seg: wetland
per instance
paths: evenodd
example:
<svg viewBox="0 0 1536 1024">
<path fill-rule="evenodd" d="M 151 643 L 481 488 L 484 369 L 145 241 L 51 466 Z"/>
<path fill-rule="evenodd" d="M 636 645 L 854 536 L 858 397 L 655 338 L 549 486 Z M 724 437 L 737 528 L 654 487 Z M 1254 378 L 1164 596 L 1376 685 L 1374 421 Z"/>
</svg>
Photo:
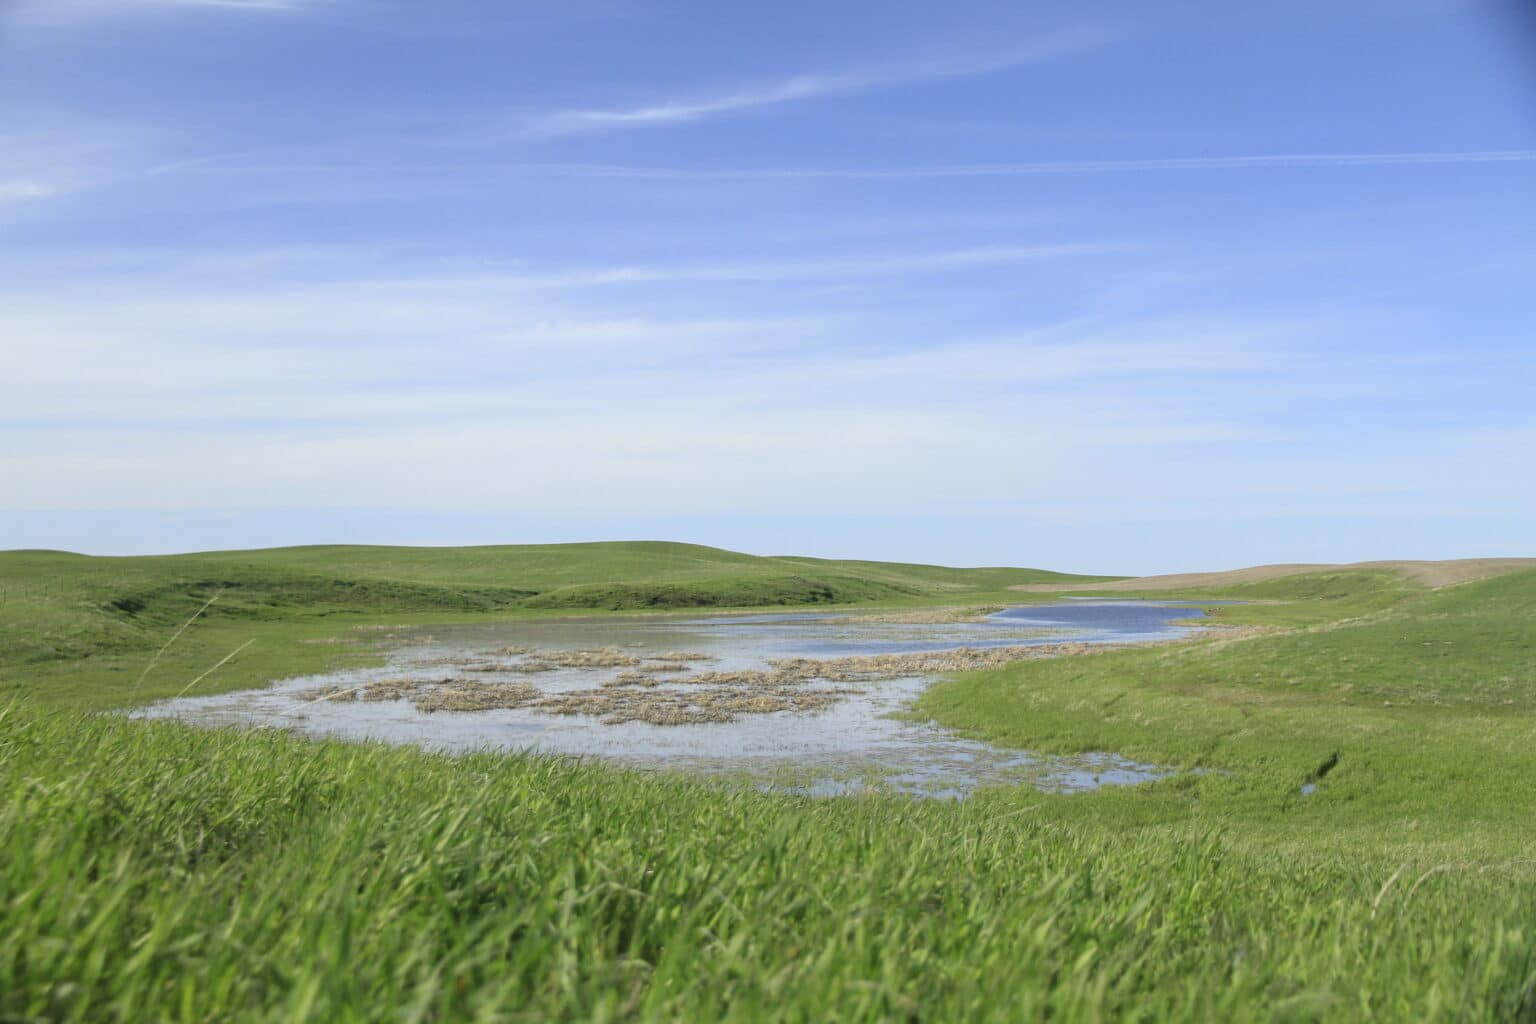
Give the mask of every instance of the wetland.
<svg viewBox="0 0 1536 1024">
<path fill-rule="evenodd" d="M 173 717 L 203 725 L 276 726 L 308 734 L 412 744 L 445 751 L 526 751 L 597 758 L 639 768 L 741 775 L 764 786 L 826 795 L 881 790 L 948 798 L 962 797 L 980 786 L 1019 783 L 1066 791 L 1145 781 L 1165 774 L 1159 768 L 1103 752 L 1049 758 L 965 738 L 911 715 L 912 702 L 940 675 L 1182 638 L 1195 631 L 1201 610 L 1175 602 L 1093 600 L 1010 608 L 967 608 L 869 614 L 787 613 L 593 620 L 521 621 L 371 631 L 375 640 L 392 646 L 384 666 L 289 679 L 262 690 L 176 699 L 137 712 L 144 717 Z"/>
</svg>

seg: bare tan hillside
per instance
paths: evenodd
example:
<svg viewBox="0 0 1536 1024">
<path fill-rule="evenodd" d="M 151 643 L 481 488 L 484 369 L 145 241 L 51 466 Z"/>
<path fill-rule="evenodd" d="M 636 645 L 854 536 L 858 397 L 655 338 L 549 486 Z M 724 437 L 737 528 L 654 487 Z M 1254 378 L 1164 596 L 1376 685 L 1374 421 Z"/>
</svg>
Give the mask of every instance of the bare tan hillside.
<svg viewBox="0 0 1536 1024">
<path fill-rule="evenodd" d="M 1256 582 L 1288 576 L 1330 570 L 1383 568 L 1397 571 L 1428 587 L 1441 587 L 1528 568 L 1536 568 L 1536 558 L 1483 558 L 1436 561 L 1379 561 L 1342 564 L 1310 563 L 1265 565 L 1220 572 L 1168 574 L 1089 584 L 1028 584 L 1015 586 L 1010 589 L 1028 592 L 1082 592 L 1097 591 L 1122 592 L 1226 586 Z"/>
</svg>

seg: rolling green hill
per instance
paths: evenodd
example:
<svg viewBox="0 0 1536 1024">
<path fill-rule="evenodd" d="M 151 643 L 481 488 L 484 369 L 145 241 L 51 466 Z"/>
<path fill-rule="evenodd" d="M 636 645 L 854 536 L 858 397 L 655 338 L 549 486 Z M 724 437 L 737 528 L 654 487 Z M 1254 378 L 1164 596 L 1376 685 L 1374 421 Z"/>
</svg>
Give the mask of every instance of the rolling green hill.
<svg viewBox="0 0 1536 1024">
<path fill-rule="evenodd" d="M 905 605 L 971 601 L 1018 601 L 1007 587 L 1035 583 L 1087 583 L 1101 579 L 1028 569 L 962 569 L 890 563 L 763 557 L 695 545 L 660 542 L 600 543 L 443 548 L 360 546 L 317 546 L 140 557 L 97 557 L 54 551 L 0 551 L 0 688 L 63 699 L 129 703 L 167 694 L 248 639 L 251 645 L 208 681 L 208 689 L 231 688 L 362 656 L 356 649 L 324 649 L 340 626 L 379 621 L 427 622 L 479 617 L 820 605 Z M 184 621 L 197 621 L 142 682 L 137 670 Z"/>
</svg>

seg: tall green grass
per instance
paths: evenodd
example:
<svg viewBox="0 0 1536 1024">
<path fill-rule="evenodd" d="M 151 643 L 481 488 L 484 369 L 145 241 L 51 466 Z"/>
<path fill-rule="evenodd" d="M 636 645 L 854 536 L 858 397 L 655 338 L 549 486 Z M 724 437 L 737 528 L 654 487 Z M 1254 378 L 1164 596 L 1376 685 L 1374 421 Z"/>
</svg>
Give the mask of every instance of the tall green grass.
<svg viewBox="0 0 1536 1024">
<path fill-rule="evenodd" d="M 0 1018 L 19 1020 L 855 1020 L 924 1019 L 1517 1020 L 1536 1011 L 1530 890 L 1481 872 L 1412 870 L 1383 887 L 1399 865 L 1367 850 L 1354 857 L 1265 852 L 1216 828 L 1135 828 L 1109 821 L 1062 822 L 1049 799 L 1004 792 L 960 805 L 881 798 L 815 801 L 619 772 L 574 762 L 485 755 L 456 758 L 378 746 L 307 742 L 269 732 L 205 731 L 10 705 L 0 716 Z"/>
</svg>

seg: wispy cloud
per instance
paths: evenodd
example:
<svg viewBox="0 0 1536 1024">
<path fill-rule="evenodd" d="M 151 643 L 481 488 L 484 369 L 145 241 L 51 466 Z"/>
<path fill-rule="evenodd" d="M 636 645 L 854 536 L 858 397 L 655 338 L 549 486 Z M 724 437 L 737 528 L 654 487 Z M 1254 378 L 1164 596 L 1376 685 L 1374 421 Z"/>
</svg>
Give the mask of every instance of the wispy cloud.
<svg viewBox="0 0 1536 1024">
<path fill-rule="evenodd" d="M 1156 500 L 1177 508 L 1283 496 L 1289 507 L 1327 486 L 1361 502 L 1397 494 L 1408 462 L 1383 470 L 1376 448 L 1341 448 L 1327 421 L 1270 417 L 1274 408 L 1316 408 L 1315 377 L 1341 378 L 1350 389 L 1375 388 L 1391 360 L 1336 360 L 1325 351 L 1334 326 L 1219 317 L 1203 320 L 1047 323 L 1001 338 L 969 340 L 936 332 L 917 344 L 827 345 L 847 330 L 779 322 L 597 322 L 551 307 L 532 307 L 493 283 L 473 280 L 402 296 L 393 283 L 322 290 L 261 288 L 220 296 L 196 290 L 83 305 L 67 297 L 26 299 L 0 330 L 0 403 L 10 418 L 0 477 L 12 485 L 3 507 L 14 509 L 323 506 L 475 508 L 564 516 L 595 507 L 645 515 L 726 514 L 746 506 L 768 514 L 793 514 L 813 492 L 819 508 L 850 514 L 895 508 L 907 513 L 1097 501 L 1107 507 Z M 1422 478 L 1473 486 L 1452 445 L 1428 467 L 1413 456 Z M 1498 458 L 1511 463 L 1529 425 L 1509 420 Z M 1436 443 L 1432 424 L 1413 434 L 1415 453 Z"/>
<path fill-rule="evenodd" d="M 102 417 L 165 418 L 268 416 L 283 419 L 397 415 L 406 408 L 456 418 L 468 415 L 534 417 L 588 403 L 595 410 L 663 400 L 710 418 L 726 406 L 808 404 L 841 410 L 855 394 L 860 408 L 903 411 L 912 401 L 938 410 L 977 409 L 987 394 L 1010 405 L 1021 399 L 1020 387 L 1053 386 L 1076 379 L 1134 379 L 1138 385 L 1154 376 L 1272 371 L 1291 366 L 1296 351 L 1327 337 L 1326 325 L 1256 325 L 1224 319 L 1131 325 L 1088 321 L 1023 326 L 1003 337 L 952 337 L 944 326 L 910 328 L 855 313 L 708 319 L 609 312 L 587 297 L 571 303 L 544 288 L 517 290 L 500 278 L 347 279 L 329 284 L 254 282 L 211 288 L 204 282 L 141 280 L 133 284 L 0 292 L 7 314 L 0 328 L 0 421 Z M 579 385 L 530 387 L 535 380 Z"/>
<path fill-rule="evenodd" d="M 1121 173 L 1152 171 L 1201 171 L 1279 168 L 1317 168 L 1362 166 L 1492 164 L 1536 162 L 1536 149 L 1351 153 L 1310 153 L 1035 162 L 876 168 L 681 168 L 634 166 L 613 164 L 529 163 L 506 165 L 506 169 L 542 170 L 602 177 L 679 180 L 788 179 L 905 179 L 964 178 Z"/>
<path fill-rule="evenodd" d="M 298 13 L 320 7 L 330 0 L 29 0 L 21 0 L 13 14 L 15 18 L 26 24 L 64 26 L 99 19 L 181 11 L 262 15 Z"/>
<path fill-rule="evenodd" d="M 357 272 L 382 250 L 377 246 L 295 247 L 214 253 L 199 250 L 190 254 L 158 249 L 92 250 L 89 264 L 98 276 L 94 289 L 106 288 L 101 278 L 128 284 L 129 290 L 143 290 L 146 283 L 135 278 L 151 262 L 162 272 L 175 267 L 170 276 L 183 275 L 183 283 L 207 289 L 210 294 L 261 273 L 302 277 L 320 304 L 364 287 L 417 299 L 481 291 L 522 296 L 578 290 L 693 283 L 755 284 L 844 283 L 894 277 L 910 277 L 1022 264 L 1040 264 L 1115 255 L 1146 248 L 1147 242 L 1108 240 L 1012 242 L 942 247 L 905 247 L 808 258 L 733 259 L 550 266 L 512 262 L 451 275 L 393 277 L 385 266 L 375 267 L 376 277 L 359 277 Z M 67 273 L 81 264 L 75 255 L 49 266 L 50 273 Z M 8 261 L 0 261 L 0 273 L 20 270 Z M 33 254 L 28 265 L 37 267 L 39 258 Z"/>
<path fill-rule="evenodd" d="M 0 203 L 33 200 L 46 198 L 56 194 L 58 189 L 53 186 L 36 180 L 21 179 L 19 180 L 0 180 Z"/>
<path fill-rule="evenodd" d="M 43 106 L 39 110 L 18 111 L 0 133 L 0 204 L 41 200 L 67 196 L 122 179 L 147 160 L 148 152 L 163 135 L 153 126 L 113 122 Z"/>
<path fill-rule="evenodd" d="M 1084 28 L 1047 35 L 1022 48 L 965 59 L 929 59 L 842 72 L 800 74 L 776 81 L 732 88 L 689 98 L 610 108 L 561 110 L 531 115 L 521 127 L 521 134 L 529 136 L 551 136 L 691 122 L 770 106 L 885 87 L 987 74 L 1065 56 L 1102 45 L 1116 36 L 1101 28 Z"/>
<path fill-rule="evenodd" d="M 1106 254 L 1127 248 L 1126 244 L 1105 242 L 992 245 L 964 248 L 860 255 L 837 259 L 801 259 L 779 262 L 725 262 L 710 264 L 644 265 L 559 272 L 524 278 L 516 283 L 533 287 L 582 287 L 623 284 L 699 281 L 773 282 L 837 280 L 925 273 L 986 266 Z"/>
<path fill-rule="evenodd" d="M 532 134 L 571 134 L 595 130 L 692 121 L 720 114 L 853 90 L 872 84 L 870 79 L 854 75 L 802 75 L 768 86 L 688 101 L 675 101 L 626 109 L 561 111 L 535 117 L 530 123 L 529 129 Z"/>
</svg>

